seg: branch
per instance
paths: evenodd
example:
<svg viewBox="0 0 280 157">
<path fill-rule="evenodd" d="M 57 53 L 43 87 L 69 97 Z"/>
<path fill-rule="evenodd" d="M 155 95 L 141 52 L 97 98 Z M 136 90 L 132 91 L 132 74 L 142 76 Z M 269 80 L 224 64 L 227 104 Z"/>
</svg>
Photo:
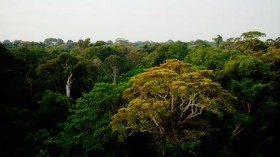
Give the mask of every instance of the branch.
<svg viewBox="0 0 280 157">
<path fill-rule="evenodd" d="M 190 112 L 192 113 L 185 119 L 189 119 L 199 115 L 203 113 L 202 112 L 204 108 L 203 106 L 198 106 L 192 105 L 192 107 L 195 106 L 195 111 Z M 200 112 L 196 111 L 199 109 L 198 108 L 200 108 L 199 111 Z"/>
<path fill-rule="evenodd" d="M 182 111 L 181 109 L 181 113 L 178 123 L 179 124 L 185 123 L 188 119 L 195 117 L 201 114 L 203 113 L 201 112 L 205 109 L 204 108 L 201 104 L 197 103 L 198 104 L 190 103 L 193 101 L 189 101 L 189 103 Z M 183 116 L 185 112 L 186 112 L 188 108 L 189 108 L 191 107 L 190 113 L 191 112 L 183 121 Z"/>
<path fill-rule="evenodd" d="M 143 129 L 145 130 L 140 129 L 139 131 L 142 132 L 149 132 L 153 129 L 155 128 L 150 128 L 148 129 Z M 131 136 L 133 133 L 138 132 L 138 131 L 133 131 L 127 136 Z"/>
<path fill-rule="evenodd" d="M 167 94 L 164 96 L 161 95 L 157 93 L 155 94 L 161 98 L 166 99 L 167 95 Z"/>
<path fill-rule="evenodd" d="M 241 125 L 243 124 L 239 123 L 235 126 L 235 128 L 232 134 L 232 138 L 236 136 L 241 133 L 244 129 L 245 128 L 241 128 Z"/>
<path fill-rule="evenodd" d="M 151 117 L 152 120 L 156 125 L 158 127 L 161 134 L 162 136 L 164 133 L 164 128 L 160 126 L 158 122 L 157 123 L 156 119 Z"/>
</svg>

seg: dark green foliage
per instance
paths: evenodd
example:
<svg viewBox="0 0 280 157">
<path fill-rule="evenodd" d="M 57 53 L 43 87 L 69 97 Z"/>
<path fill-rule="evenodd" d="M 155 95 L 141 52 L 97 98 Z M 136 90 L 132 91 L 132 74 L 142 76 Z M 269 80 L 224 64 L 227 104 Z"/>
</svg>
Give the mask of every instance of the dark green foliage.
<svg viewBox="0 0 280 157">
<path fill-rule="evenodd" d="M 190 63 L 195 66 L 197 66 L 201 67 L 205 69 L 210 69 L 215 70 L 222 69 L 224 66 L 225 62 L 229 60 L 232 55 L 233 52 L 225 51 L 218 50 L 211 47 L 207 47 L 199 46 L 198 48 L 192 49 L 192 51 L 186 56 L 185 61 L 185 62 Z"/>
<path fill-rule="evenodd" d="M 106 45 L 106 42 L 105 42 L 101 40 L 97 41 L 95 41 L 97 42 L 93 45 L 98 46 Z"/>
<path fill-rule="evenodd" d="M 26 64 L 21 60 L 15 58 L 12 53 L 10 53 L 0 42 L 0 88 L 1 86 L 0 95 L 0 104 L 1 110 L 6 107 L 9 106 L 15 106 L 19 105 L 17 100 L 13 97 L 20 98 L 24 98 L 25 93 L 24 95 L 25 90 L 21 87 L 24 85 L 25 77 L 26 73 L 28 69 Z"/>
<path fill-rule="evenodd" d="M 253 79 L 257 80 L 262 79 L 266 79 L 269 73 L 269 66 L 265 63 L 263 62 L 259 59 L 252 56 L 244 55 L 241 54 L 231 58 L 232 59 L 225 63 L 225 66 L 223 71 L 226 76 L 232 79 L 252 78 Z"/>
<path fill-rule="evenodd" d="M 25 87 L 25 76 L 28 70 L 27 65 L 21 60 L 14 57 L 12 53 L 8 50 L 0 42 L 0 127 L 0 146 L 0 156 L 18 156 L 21 154 L 29 154 L 25 152 L 28 146 L 23 148 L 25 142 L 24 138 L 27 133 L 31 131 L 31 123 L 29 120 L 30 111 L 26 108 L 30 107 L 28 93 Z"/>
<path fill-rule="evenodd" d="M 26 140 L 31 143 L 34 148 L 33 151 L 34 154 L 42 155 L 44 153 L 51 155 L 53 153 L 59 153 L 53 148 L 51 147 L 55 146 L 53 138 L 58 134 L 59 130 L 57 126 L 60 122 L 61 123 L 65 122 L 69 114 L 69 109 L 71 105 L 71 100 L 70 98 L 55 92 L 48 90 L 44 92 L 42 100 L 40 100 L 38 104 L 39 106 L 37 110 L 32 114 L 31 113 L 31 117 L 33 120 L 33 128 L 38 130 L 34 130 L 27 135 Z"/>
<path fill-rule="evenodd" d="M 53 92 L 49 90 L 47 90 L 43 95 L 42 101 L 41 99 L 38 104 L 39 105 L 39 109 L 34 113 L 35 118 L 38 120 L 38 124 L 43 126 L 42 128 L 50 129 L 51 128 L 57 124 L 65 121 L 68 115 L 70 106 L 71 104 L 71 99 L 61 94 Z"/>
<path fill-rule="evenodd" d="M 122 74 L 118 80 L 120 81 L 118 82 L 128 82 L 130 78 L 136 75 L 144 72 L 144 69 L 134 69 L 132 70 L 131 70 L 127 72 L 124 74 Z"/>
<path fill-rule="evenodd" d="M 148 58 L 152 61 L 151 65 L 153 66 L 158 65 L 164 62 L 165 60 L 170 59 L 174 59 L 183 60 L 186 55 L 187 55 L 188 51 L 188 47 L 187 43 L 181 42 L 182 41 L 179 41 L 175 42 L 165 43 L 157 47 L 157 48 L 154 52 L 150 54 L 150 58 Z"/>
<path fill-rule="evenodd" d="M 217 35 L 217 37 L 212 39 L 214 40 L 217 47 L 219 48 L 221 43 L 223 42 L 223 39 L 221 35 Z"/>
<path fill-rule="evenodd" d="M 117 53 L 115 49 L 110 46 L 99 43 L 98 45 L 98 43 L 96 44 L 92 47 L 87 48 L 84 53 L 84 56 L 88 58 L 94 58 L 95 56 L 99 58 L 102 62 L 103 61 L 108 57 L 111 55 L 113 55 Z"/>
<path fill-rule="evenodd" d="M 120 38 L 113 42 L 98 41 L 91 43 L 89 38 L 77 41 L 69 40 L 65 43 L 61 38 L 48 38 L 43 42 L 33 42 L 18 40 L 13 41 L 5 40 L 0 46 L 0 156 L 123 156 L 173 156 L 178 157 L 191 156 L 217 156 L 221 157 L 242 156 L 280 156 L 280 152 L 277 148 L 280 144 L 279 128 L 280 120 L 280 37 L 263 41 L 264 33 L 256 31 L 242 33 L 239 37 L 224 39 L 219 35 L 213 38 L 214 41 L 198 40 L 188 42 L 174 41 L 170 40 L 163 43 L 148 41 L 129 42 L 128 40 Z M 172 102 L 171 96 L 166 96 L 164 101 L 152 92 L 155 85 L 168 87 L 170 83 L 165 84 L 159 80 L 165 79 L 169 81 L 176 78 L 169 72 L 162 71 L 144 78 L 148 68 L 162 64 L 166 59 L 174 59 L 183 60 L 194 69 L 200 71 L 207 70 L 212 72 L 206 76 L 218 83 L 235 98 L 230 102 L 234 107 L 233 112 L 225 112 L 217 116 L 210 112 L 206 112 L 197 118 L 181 126 L 171 122 L 181 113 L 159 114 L 157 118 L 164 129 L 154 131 L 165 133 L 164 135 L 142 132 L 149 129 L 151 119 L 144 117 L 150 112 L 144 111 L 146 101 L 158 101 L 150 114 L 162 112 L 170 108 L 163 104 Z M 121 108 L 126 108 L 128 102 L 122 98 L 123 90 L 127 89 L 131 78 L 139 74 L 143 76 L 140 88 L 146 87 L 145 90 L 140 90 L 132 96 L 146 95 L 139 101 L 135 101 L 134 107 L 125 113 L 135 123 L 118 126 L 120 130 L 125 130 L 124 126 L 134 126 L 127 131 L 132 133 L 122 142 L 118 141 L 116 133 L 112 132 L 110 124 L 111 118 Z M 71 87 L 71 94 L 66 97 L 66 87 L 70 81 Z M 212 97 L 216 102 L 222 98 L 213 95 L 214 90 L 206 97 Z M 173 103 L 178 104 L 184 97 L 182 92 Z M 173 90 L 181 90 L 186 88 L 174 85 Z M 190 79 L 197 79 L 197 73 L 193 73 Z M 131 130 L 140 127 L 140 131 L 131 132 Z M 190 130 L 185 134 L 179 134 L 183 130 Z M 163 92 L 171 92 L 166 88 L 162 88 Z M 167 77 L 155 77 L 160 74 Z M 228 107 L 218 109 L 224 111 Z M 142 84 L 147 79 L 149 83 Z M 141 124 L 146 127 L 141 129 Z M 193 84 L 194 88 L 198 84 Z M 200 86 L 199 90 L 204 90 Z M 206 133 L 200 136 L 202 132 Z"/>
<path fill-rule="evenodd" d="M 229 88 L 232 94 L 233 92 L 239 99 L 244 100 L 251 102 L 258 99 L 258 98 L 262 97 L 264 89 L 268 86 L 262 83 L 253 81 L 245 78 L 239 81 L 233 80 L 231 80 L 229 84 L 230 86 Z"/>
<path fill-rule="evenodd" d="M 68 117 L 67 122 L 60 125 L 62 128 L 62 132 L 58 135 L 56 140 L 59 147 L 61 147 L 66 153 L 97 154 L 103 153 L 104 155 L 115 149 L 108 145 L 109 143 L 114 144 L 115 136 L 111 129 L 109 124 L 110 118 L 117 110 L 117 109 L 121 104 L 121 94 L 123 90 L 127 87 L 127 84 L 111 84 L 99 83 L 94 86 L 92 91 L 87 94 L 84 94 L 82 98 L 78 99 L 76 105 L 70 109 L 72 114 Z"/>
</svg>

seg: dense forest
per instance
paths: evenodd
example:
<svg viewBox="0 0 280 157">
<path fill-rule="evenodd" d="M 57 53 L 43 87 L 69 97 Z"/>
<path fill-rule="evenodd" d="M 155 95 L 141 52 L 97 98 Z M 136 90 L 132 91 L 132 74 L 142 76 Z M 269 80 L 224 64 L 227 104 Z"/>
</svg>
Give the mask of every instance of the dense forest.
<svg viewBox="0 0 280 157">
<path fill-rule="evenodd" d="M 240 37 L 224 39 L 219 35 L 211 41 L 201 40 L 186 42 L 169 40 L 161 43 L 149 41 L 130 42 L 125 39 L 119 38 L 114 41 L 101 41 L 91 42 L 89 38 L 75 42 L 71 40 L 65 42 L 61 39 L 53 38 L 48 38 L 41 42 L 33 42 L 17 40 L 13 41 L 5 40 L 0 45 L 0 157 L 13 156 L 63 157 L 70 156 L 76 157 L 91 156 L 109 157 L 120 156 L 128 157 L 141 156 L 207 157 L 211 156 L 226 157 L 252 156 L 257 157 L 280 156 L 280 149 L 276 149 L 280 144 L 279 128 L 280 114 L 280 38 L 263 40 L 265 33 L 253 31 L 243 33 Z"/>
</svg>

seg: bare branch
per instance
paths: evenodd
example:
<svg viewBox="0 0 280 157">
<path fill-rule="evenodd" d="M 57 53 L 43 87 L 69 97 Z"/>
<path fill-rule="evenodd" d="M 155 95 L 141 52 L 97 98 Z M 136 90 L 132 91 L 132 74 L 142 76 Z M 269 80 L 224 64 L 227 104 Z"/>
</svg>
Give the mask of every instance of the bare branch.
<svg viewBox="0 0 280 157">
<path fill-rule="evenodd" d="M 243 123 L 238 123 L 235 127 L 235 128 L 232 134 L 232 138 L 236 136 L 241 133 L 244 129 L 245 128 L 241 128 L 242 124 Z"/>
</svg>

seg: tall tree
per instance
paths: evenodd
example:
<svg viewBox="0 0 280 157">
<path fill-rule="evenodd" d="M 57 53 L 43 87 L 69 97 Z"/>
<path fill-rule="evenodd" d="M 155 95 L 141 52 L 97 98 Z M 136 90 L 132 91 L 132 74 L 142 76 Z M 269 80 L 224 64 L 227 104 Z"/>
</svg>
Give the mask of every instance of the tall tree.
<svg viewBox="0 0 280 157">
<path fill-rule="evenodd" d="M 263 42 L 259 39 L 266 36 L 266 34 L 261 32 L 255 31 L 249 31 L 251 32 L 246 32 L 241 35 L 241 39 L 242 37 L 243 41 L 239 42 L 241 46 L 241 50 L 248 52 L 252 54 L 256 54 L 261 51 L 265 51 L 267 47 L 264 42 Z"/>
<path fill-rule="evenodd" d="M 228 92 L 223 89 L 219 84 L 214 82 L 206 76 L 209 71 L 204 71 L 194 70 L 187 65 L 177 60 L 167 60 L 166 63 L 159 65 L 161 66 L 150 68 L 145 72 L 136 76 L 131 79 L 132 87 L 128 88 L 124 93 L 124 98 L 129 102 L 128 106 L 119 109 L 118 113 L 113 116 L 111 124 L 113 129 L 118 132 L 123 139 L 138 132 L 144 132 L 152 134 L 155 138 L 159 138 L 159 142 L 163 145 L 169 142 L 175 144 L 183 144 L 187 142 L 196 142 L 203 136 L 209 134 L 210 122 L 204 117 L 203 113 L 206 112 L 221 116 L 224 111 L 234 111 L 230 103 L 232 98 Z"/>
<path fill-rule="evenodd" d="M 73 71 L 74 65 L 78 63 L 78 59 L 72 55 L 68 54 L 65 53 L 60 55 L 56 58 L 49 60 L 45 63 L 37 67 L 36 71 L 38 76 L 42 78 L 45 82 L 43 84 L 55 86 L 54 90 L 62 92 L 62 90 L 65 89 L 65 92 L 68 97 L 70 97 L 71 86 L 73 82 Z M 63 88 L 63 84 L 65 84 L 65 88 L 64 88 Z"/>
<path fill-rule="evenodd" d="M 63 131 L 57 136 L 56 141 L 59 147 L 60 147 L 64 150 L 64 154 L 72 155 L 84 154 L 81 156 L 85 156 L 85 154 L 96 156 L 108 154 L 115 149 L 113 145 L 115 141 L 116 142 L 114 133 L 112 132 L 109 124 L 111 115 L 117 112 L 117 108 L 121 105 L 121 101 L 122 91 L 127 88 L 127 84 L 116 84 L 96 83 L 91 92 L 84 94 L 81 98 L 77 100 L 77 104 L 71 108 L 71 114 L 68 118 L 66 122 L 61 125 Z"/>
<path fill-rule="evenodd" d="M 152 64 L 153 66 L 158 65 L 164 62 L 168 59 L 174 59 L 183 60 L 187 54 L 189 50 L 188 48 L 188 44 L 184 42 L 178 41 L 174 42 L 171 42 L 165 43 L 157 47 L 157 48 L 154 52 L 149 55 L 150 59 L 151 61 L 152 59 Z"/>
<path fill-rule="evenodd" d="M 121 57 L 117 55 L 111 55 L 105 59 L 104 63 L 106 68 L 110 71 L 111 75 L 111 76 L 113 83 L 116 83 L 117 79 L 117 76 L 121 70 L 123 68 L 124 64 Z"/>
<path fill-rule="evenodd" d="M 257 31 L 248 31 L 250 32 L 246 32 L 242 33 L 241 37 L 246 40 L 258 39 L 262 37 L 265 37 L 266 35 L 267 34 Z"/>
<path fill-rule="evenodd" d="M 223 39 L 221 35 L 217 35 L 217 37 L 212 39 L 214 40 L 217 47 L 219 48 L 221 43 L 222 41 L 223 43 Z"/>
</svg>

